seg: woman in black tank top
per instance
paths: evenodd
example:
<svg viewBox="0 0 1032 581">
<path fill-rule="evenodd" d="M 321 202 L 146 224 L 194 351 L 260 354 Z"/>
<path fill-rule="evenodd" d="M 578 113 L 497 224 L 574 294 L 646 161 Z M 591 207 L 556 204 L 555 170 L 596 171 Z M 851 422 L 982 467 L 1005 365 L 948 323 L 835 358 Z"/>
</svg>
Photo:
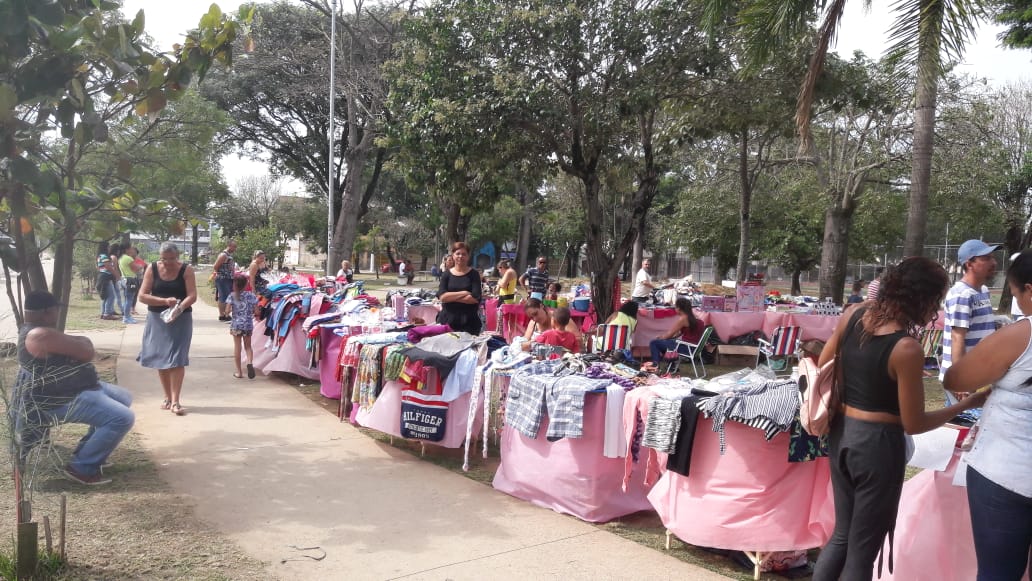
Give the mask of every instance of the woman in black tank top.
<svg viewBox="0 0 1032 581">
<path fill-rule="evenodd" d="M 970 397 L 951 407 L 925 411 L 923 379 L 924 352 L 917 339 L 918 331 L 935 318 L 949 282 L 942 266 L 924 257 L 907 258 L 884 275 L 877 300 L 859 304 L 849 316 L 844 315 L 821 355 L 822 364 L 836 357 L 842 373 L 837 383 L 835 400 L 842 403 L 833 421 L 829 438 L 831 474 L 835 505 L 836 525 L 831 539 L 822 550 L 813 575 L 814 581 L 872 579 L 874 562 L 887 534 L 889 538 L 889 568 L 892 564 L 892 538 L 906 461 L 905 433 L 916 434 L 936 428 L 964 410 L 982 405 L 985 395 Z"/>
</svg>

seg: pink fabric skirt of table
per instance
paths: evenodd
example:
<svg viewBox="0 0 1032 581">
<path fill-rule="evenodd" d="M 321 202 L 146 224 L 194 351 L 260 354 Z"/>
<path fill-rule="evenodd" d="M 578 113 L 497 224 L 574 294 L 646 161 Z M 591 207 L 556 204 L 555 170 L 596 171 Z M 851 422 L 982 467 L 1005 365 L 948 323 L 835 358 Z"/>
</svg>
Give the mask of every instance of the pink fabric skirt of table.
<svg viewBox="0 0 1032 581">
<path fill-rule="evenodd" d="M 550 443 L 545 437 L 548 424 L 546 414 L 537 439 L 530 439 L 507 426 L 503 428 L 500 448 L 501 462 L 492 483 L 494 488 L 537 505 L 590 522 L 606 522 L 622 516 L 650 508 L 646 495 L 643 472 L 636 470 L 626 493 L 622 491 L 624 458 L 607 458 L 603 456 L 605 409 L 605 395 L 592 393 L 586 397 L 584 412 L 584 438 L 566 438 Z"/>
<path fill-rule="evenodd" d="M 355 416 L 358 425 L 401 438 L 401 397 L 402 383 L 390 381 L 384 385 L 383 390 L 372 406 L 366 409 L 360 409 Z M 448 448 L 457 448 L 462 446 L 465 439 L 471 393 L 467 392 L 449 404 L 444 438 L 438 442 L 427 441 L 426 443 Z M 480 407 L 474 420 L 473 434 L 479 433 L 484 415 Z"/>
<path fill-rule="evenodd" d="M 969 581 L 976 578 L 977 562 L 975 555 L 966 487 L 954 486 L 952 482 L 959 462 L 959 455 L 955 454 L 945 472 L 924 470 L 906 482 L 903 487 L 898 511 L 894 536 L 894 571 L 890 574 L 884 564 L 881 580 L 918 581 Z M 1027 572 L 1023 579 L 1028 580 Z"/>
<path fill-rule="evenodd" d="M 329 399 L 340 399 L 342 390 L 341 382 L 336 377 L 339 360 L 340 349 L 343 342 L 343 337 L 338 336 L 330 329 L 320 329 L 321 336 L 322 354 L 319 365 L 320 394 Z"/>
<path fill-rule="evenodd" d="M 689 477 L 666 471 L 647 496 L 666 528 L 682 540 L 692 545 L 732 550 L 769 551 L 800 550 L 823 546 L 830 536 L 834 526 L 834 506 L 831 489 L 829 463 L 825 457 L 810 462 L 792 463 L 787 461 L 789 435 L 782 432 L 768 443 L 760 430 L 729 420 L 725 425 L 727 447 L 724 455 L 720 456 L 718 434 L 711 431 L 711 421 L 700 419 L 695 437 Z"/>
<path fill-rule="evenodd" d="M 314 380 L 320 380 L 320 370 L 309 368 L 310 354 L 306 348 L 306 337 L 299 322 L 294 324 L 279 349 L 278 353 L 266 346 L 270 338 L 264 334 L 266 326 L 264 321 L 255 323 L 254 330 L 252 335 L 253 365 L 265 374 L 276 371 L 289 373 Z"/>
</svg>

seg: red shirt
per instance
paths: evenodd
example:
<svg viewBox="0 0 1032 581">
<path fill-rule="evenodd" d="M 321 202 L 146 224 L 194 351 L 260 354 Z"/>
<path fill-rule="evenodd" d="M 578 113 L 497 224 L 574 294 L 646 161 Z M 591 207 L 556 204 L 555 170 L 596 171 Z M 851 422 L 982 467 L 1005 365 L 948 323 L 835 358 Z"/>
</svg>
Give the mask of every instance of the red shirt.
<svg viewBox="0 0 1032 581">
<path fill-rule="evenodd" d="M 694 325 L 690 325 L 682 328 L 680 340 L 693 344 L 697 344 L 701 338 L 706 326 L 701 320 L 696 319 Z"/>
<path fill-rule="evenodd" d="M 537 342 L 550 345 L 562 347 L 574 353 L 579 353 L 579 343 L 575 334 L 568 331 L 552 329 L 541 333 L 537 338 Z"/>
</svg>

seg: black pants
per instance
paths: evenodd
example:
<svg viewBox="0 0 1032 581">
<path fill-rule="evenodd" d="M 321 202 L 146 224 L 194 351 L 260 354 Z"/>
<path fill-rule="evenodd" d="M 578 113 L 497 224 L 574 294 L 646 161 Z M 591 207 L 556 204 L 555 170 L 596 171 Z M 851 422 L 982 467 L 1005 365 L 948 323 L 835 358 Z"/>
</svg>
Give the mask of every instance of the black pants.
<svg viewBox="0 0 1032 581">
<path fill-rule="evenodd" d="M 872 579 L 874 562 L 887 534 L 894 529 L 904 476 L 906 457 L 906 447 L 903 429 L 900 425 L 871 422 L 840 416 L 833 423 L 830 439 L 831 478 L 833 487 L 836 520 L 833 535 L 821 552 L 812 577 L 813 581 L 833 581 L 839 579 L 848 581 Z"/>
</svg>

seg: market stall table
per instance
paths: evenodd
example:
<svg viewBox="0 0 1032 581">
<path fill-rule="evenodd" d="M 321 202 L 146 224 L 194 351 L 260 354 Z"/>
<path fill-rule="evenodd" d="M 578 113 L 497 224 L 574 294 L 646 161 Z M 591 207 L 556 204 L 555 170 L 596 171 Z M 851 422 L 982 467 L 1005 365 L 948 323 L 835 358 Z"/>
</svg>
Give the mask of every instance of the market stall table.
<svg viewBox="0 0 1032 581">
<path fill-rule="evenodd" d="M 306 334 L 302 331 L 300 323 L 293 323 L 282 344 L 277 351 L 272 348 L 272 342 L 276 339 L 265 335 L 266 326 L 265 321 L 259 321 L 255 323 L 252 335 L 253 363 L 254 367 L 267 375 L 272 372 L 282 372 L 291 373 L 308 379 L 317 380 L 321 378 L 320 368 L 312 369 L 309 365 L 311 355 L 306 348 Z"/>
<path fill-rule="evenodd" d="M 388 381 L 372 406 L 358 410 L 355 417 L 358 425 L 401 438 L 401 410 L 402 406 L 401 395 L 403 385 L 396 381 Z M 448 404 L 444 439 L 437 442 L 415 440 L 424 443 L 449 448 L 461 447 L 465 439 L 471 393 L 467 392 Z M 475 415 L 472 433 L 477 434 L 482 426 L 483 414 L 482 409 Z"/>
<path fill-rule="evenodd" d="M 502 431 L 500 455 L 501 461 L 492 483 L 493 487 L 501 491 L 534 504 L 590 522 L 606 522 L 627 514 L 649 509 L 643 472 L 635 471 L 627 492 L 622 491 L 625 458 L 608 458 L 603 455 L 606 394 L 602 393 L 587 393 L 584 405 L 584 436 L 580 438 L 564 438 L 552 443 L 545 438 L 548 426 L 547 413 L 543 419 L 538 438 L 532 440 L 506 425 Z"/>
<path fill-rule="evenodd" d="M 923 470 L 904 484 L 898 510 L 894 538 L 894 569 L 890 574 L 884 566 L 881 579 L 905 581 L 969 581 L 976 578 L 977 567 L 966 487 L 953 485 L 953 481 L 959 464 L 959 453 L 955 453 L 945 471 Z M 1024 580 L 1029 579 L 1027 571 Z"/>
<path fill-rule="evenodd" d="M 762 560 L 763 552 L 803 550 L 823 546 L 834 529 L 834 506 L 827 458 L 795 463 L 788 462 L 789 433 L 780 433 L 768 442 L 761 430 L 733 421 L 725 421 L 726 453 L 720 456 L 719 435 L 712 431 L 712 421 L 700 419 L 696 430 L 688 477 L 666 470 L 647 496 L 668 531 L 688 544 L 705 547 L 744 551 L 757 560 Z"/>
</svg>

